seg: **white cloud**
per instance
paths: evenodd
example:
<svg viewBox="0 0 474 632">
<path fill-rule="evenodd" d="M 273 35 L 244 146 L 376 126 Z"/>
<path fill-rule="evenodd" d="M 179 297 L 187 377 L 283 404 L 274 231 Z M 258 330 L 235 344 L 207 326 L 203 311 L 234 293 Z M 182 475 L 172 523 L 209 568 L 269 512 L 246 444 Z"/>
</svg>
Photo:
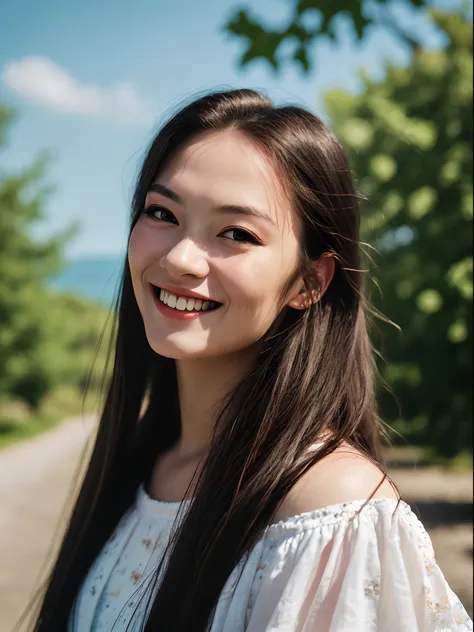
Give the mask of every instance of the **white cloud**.
<svg viewBox="0 0 474 632">
<path fill-rule="evenodd" d="M 6 87 L 24 98 L 60 112 L 110 120 L 125 125 L 133 125 L 153 122 L 154 112 L 151 103 L 138 94 L 132 84 L 125 82 L 117 83 L 108 88 L 90 84 L 82 84 L 64 69 L 46 57 L 38 56 L 27 56 L 19 60 L 6 63 L 2 70 L 2 81 Z"/>
</svg>

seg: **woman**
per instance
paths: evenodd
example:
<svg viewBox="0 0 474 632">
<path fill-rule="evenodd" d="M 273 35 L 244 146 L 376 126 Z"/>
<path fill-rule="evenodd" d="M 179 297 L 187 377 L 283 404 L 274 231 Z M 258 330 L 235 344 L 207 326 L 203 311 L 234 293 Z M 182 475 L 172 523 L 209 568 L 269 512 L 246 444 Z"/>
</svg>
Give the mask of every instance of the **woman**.
<svg viewBox="0 0 474 632">
<path fill-rule="evenodd" d="M 472 623 L 437 567 L 428 535 L 408 506 L 399 499 L 379 462 L 383 428 L 376 409 L 374 389 L 374 356 L 367 330 L 357 196 L 344 152 L 333 134 L 314 115 L 297 107 L 275 108 L 267 98 L 249 89 L 206 95 L 187 106 L 167 122 L 152 143 L 139 176 L 134 197 L 130 237 L 119 303 L 114 367 L 92 457 L 42 605 L 35 630 L 113 630 L 245 632 L 332 632 L 472 630 Z"/>
</svg>

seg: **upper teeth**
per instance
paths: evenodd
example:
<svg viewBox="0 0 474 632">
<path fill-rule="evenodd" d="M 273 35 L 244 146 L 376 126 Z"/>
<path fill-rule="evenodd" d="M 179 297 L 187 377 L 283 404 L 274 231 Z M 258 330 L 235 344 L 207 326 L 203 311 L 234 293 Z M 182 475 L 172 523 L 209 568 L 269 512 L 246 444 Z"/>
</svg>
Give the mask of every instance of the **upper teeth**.
<svg viewBox="0 0 474 632">
<path fill-rule="evenodd" d="M 217 305 L 216 302 L 198 299 L 177 296 L 165 290 L 161 289 L 160 292 L 160 300 L 165 304 L 172 308 L 182 311 L 204 311 Z"/>
</svg>

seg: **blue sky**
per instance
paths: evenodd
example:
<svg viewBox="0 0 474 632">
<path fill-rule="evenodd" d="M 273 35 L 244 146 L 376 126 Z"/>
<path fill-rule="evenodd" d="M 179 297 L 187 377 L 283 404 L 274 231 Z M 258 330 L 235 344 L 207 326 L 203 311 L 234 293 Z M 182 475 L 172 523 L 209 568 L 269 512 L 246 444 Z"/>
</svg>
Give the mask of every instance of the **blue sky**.
<svg viewBox="0 0 474 632">
<path fill-rule="evenodd" d="M 359 87 L 358 70 L 363 66 L 375 79 L 383 76 L 385 61 L 404 65 L 409 62 L 408 51 L 384 29 L 373 29 L 360 45 L 343 18 L 338 23 L 340 42 L 336 45 L 323 38 L 312 48 L 316 66 L 310 75 L 304 75 L 295 65 L 288 65 L 276 76 L 265 62 L 256 62 L 243 69 L 237 65 L 243 44 L 222 32 L 222 26 L 241 4 L 233 0 L 175 0 L 167 2 L 108 0 L 71 3 L 58 0 L 17 0 L 0 6 L 0 101 L 14 107 L 19 114 L 8 135 L 8 147 L 0 157 L 0 169 L 11 171 L 26 167 L 41 150 L 50 149 L 54 159 L 47 171 L 46 180 L 56 188 L 45 207 L 45 220 L 35 227 L 34 234 L 39 240 L 79 220 L 81 227 L 79 233 L 66 248 L 68 259 L 86 255 L 119 254 L 125 249 L 131 193 L 140 159 L 163 117 L 195 93 L 208 89 L 246 87 L 262 89 L 279 104 L 290 101 L 305 106 L 327 121 L 320 96 L 327 90 L 336 87 L 357 91 Z M 422 34 L 425 45 L 432 48 L 443 44 L 425 15 L 411 11 L 403 1 L 391 2 L 391 10 L 400 22 Z M 281 0 L 260 0 L 254 13 L 273 25 L 286 20 L 292 3 Z M 438 5 L 456 8 L 460 3 L 456 0 L 442 0 Z"/>
</svg>

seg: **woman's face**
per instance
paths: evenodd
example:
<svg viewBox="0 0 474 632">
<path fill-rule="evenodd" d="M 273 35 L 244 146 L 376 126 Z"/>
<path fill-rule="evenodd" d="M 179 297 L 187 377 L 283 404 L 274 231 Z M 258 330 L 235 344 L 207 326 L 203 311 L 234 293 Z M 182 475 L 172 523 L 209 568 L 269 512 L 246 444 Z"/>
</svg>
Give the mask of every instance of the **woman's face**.
<svg viewBox="0 0 474 632">
<path fill-rule="evenodd" d="M 299 247 L 297 236 L 300 227 L 280 186 L 278 177 L 268 160 L 242 135 L 234 131 L 203 134 L 183 150 L 155 180 L 146 197 L 145 208 L 131 234 L 128 254 L 134 291 L 143 320 L 149 344 L 156 353 L 173 359 L 200 358 L 244 352 L 262 337 L 285 306 L 301 309 L 300 281 L 282 303 L 281 295 L 282 287 L 297 267 Z M 194 312 L 199 303 L 185 302 L 185 297 L 193 292 L 221 304 L 216 310 Z M 160 300 L 160 290 L 155 288 L 164 288 L 183 300 L 166 307 Z M 259 215 L 250 214 L 250 209 Z"/>
</svg>

